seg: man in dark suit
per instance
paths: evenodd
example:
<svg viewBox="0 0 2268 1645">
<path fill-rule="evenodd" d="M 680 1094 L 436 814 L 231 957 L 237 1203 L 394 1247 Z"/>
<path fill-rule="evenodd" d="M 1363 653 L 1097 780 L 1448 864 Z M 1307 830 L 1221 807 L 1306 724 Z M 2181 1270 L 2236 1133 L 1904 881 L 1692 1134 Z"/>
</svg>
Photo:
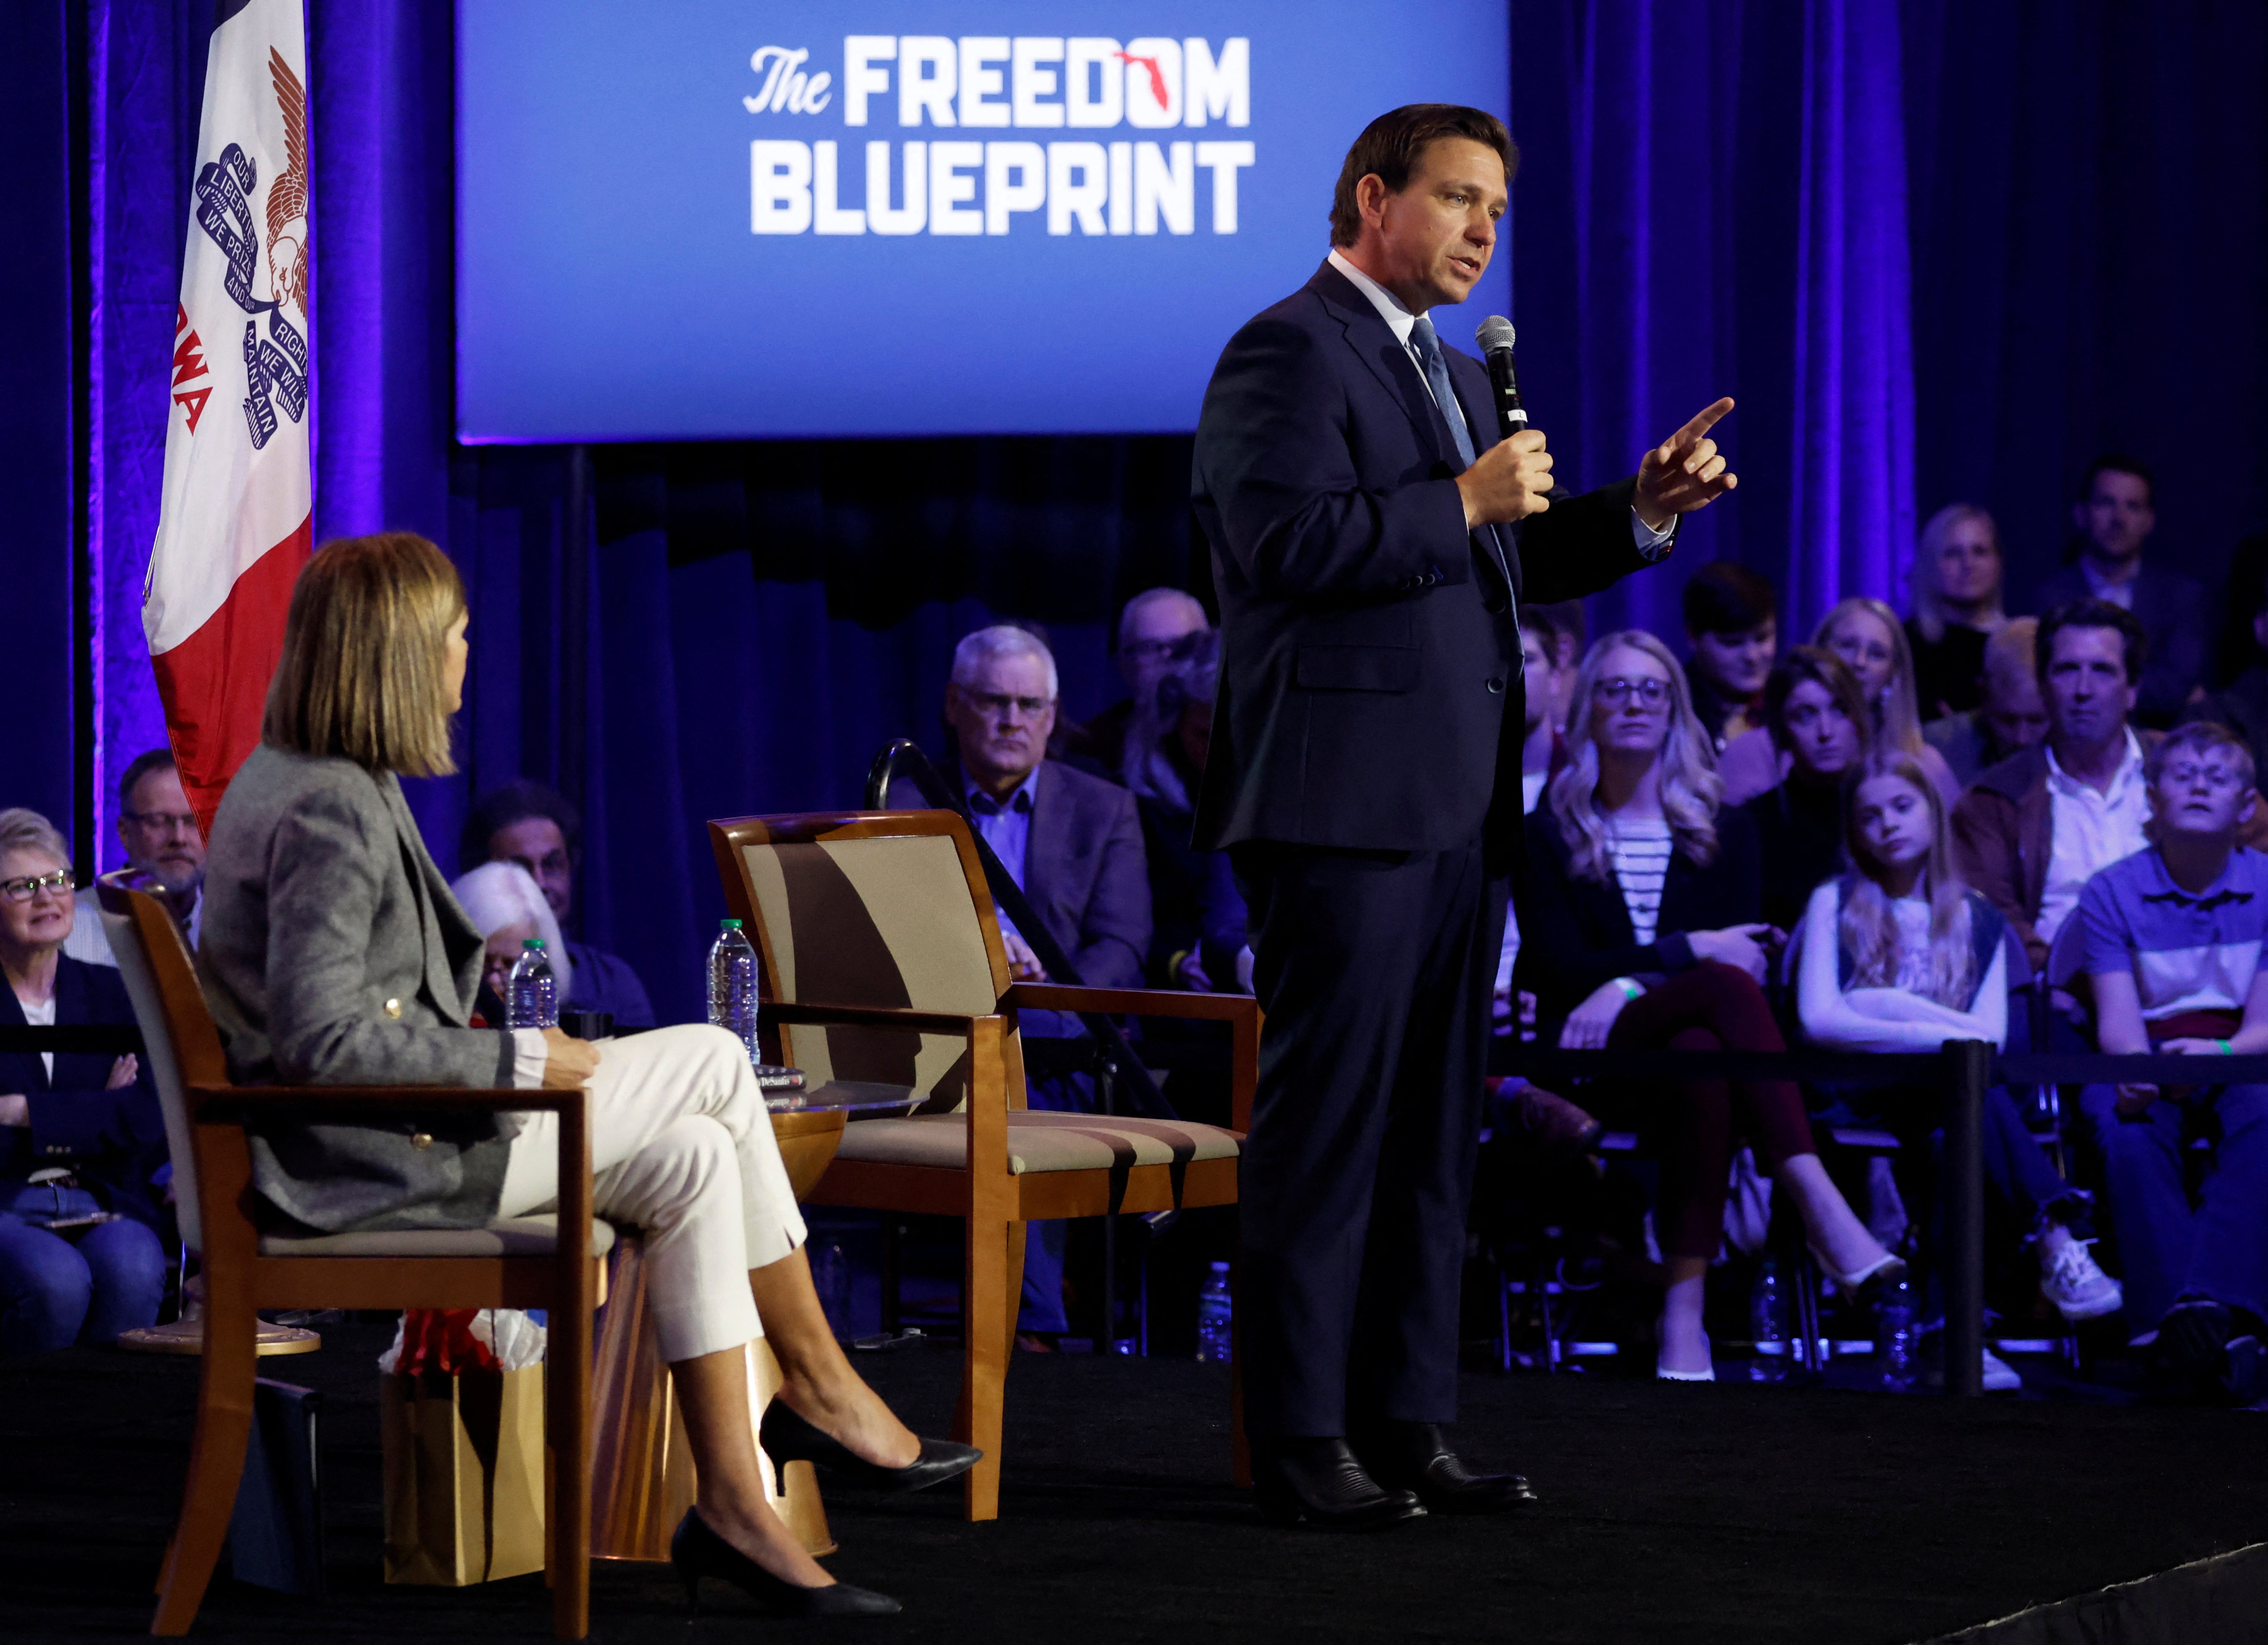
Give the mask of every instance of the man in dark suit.
<svg viewBox="0 0 2268 1645">
<path fill-rule="evenodd" d="M 1225 647 L 1213 738 L 1196 830 L 1200 847 L 1230 849 L 1251 909 L 1256 995 L 1267 1012 L 1258 1098 L 1241 1176 L 1241 1345 L 1259 1505 L 1277 1519 L 1351 1526 L 1506 1505 L 1528 1494 L 1517 1475 L 1473 1475 L 1444 1444 L 1440 1425 L 1454 1418 L 1459 1291 L 1491 995 L 1521 818 L 1522 684 L 1516 603 L 1587 595 L 1667 553 L 1675 519 L 1735 483 L 1705 430 L 1732 406 L 1720 400 L 1649 454 L 1636 478 L 1578 498 L 1554 488 L 1543 435 L 1530 430 L 1500 443 L 1487 374 L 1470 356 L 1442 348 L 1425 311 L 1466 298 L 1489 263 L 1517 155 L 1500 121 L 1479 109 L 1418 104 L 1373 121 L 1351 150 L 1336 190 L 1331 256 L 1304 289 L 1249 322 L 1227 345 L 1207 392 L 1196 444 L 1192 504 L 1211 548 Z"/>
<path fill-rule="evenodd" d="M 2175 724 L 2191 694 L 2204 680 L 2208 628 L 2204 586 L 2192 577 L 2144 561 L 2144 546 L 2154 529 L 2154 481 L 2143 463 L 2129 457 L 2106 454 L 2091 463 L 2072 515 L 2080 534 L 2076 561 L 2048 577 L 2036 593 L 2042 614 L 2088 599 L 2100 599 L 2132 613 L 2147 637 L 2147 657 L 2133 714 L 2138 725 L 2162 729 Z"/>
<path fill-rule="evenodd" d="M 1141 988 L 1152 924 L 1146 861 L 1135 798 L 1126 789 L 1043 756 L 1058 712 L 1056 663 L 1044 643 L 1027 630 L 1004 624 L 969 634 L 956 649 L 944 709 L 959 751 L 943 775 L 960 789 L 976 832 L 985 838 L 1088 987 Z M 1066 1043 L 1085 1034 L 1075 1016 L 1047 1011 L 1020 1012 L 1031 1107 L 1086 1112 L 1093 1105 L 1093 1083 L 1080 1052 Z M 1068 1328 L 1062 1293 L 1065 1223 L 1049 1220 L 1028 1224 L 1020 1332 L 1024 1347 L 1039 1348 Z M 1017 980 L 1047 980 L 1046 969 L 1005 914 L 999 922 L 1012 973 Z"/>
</svg>

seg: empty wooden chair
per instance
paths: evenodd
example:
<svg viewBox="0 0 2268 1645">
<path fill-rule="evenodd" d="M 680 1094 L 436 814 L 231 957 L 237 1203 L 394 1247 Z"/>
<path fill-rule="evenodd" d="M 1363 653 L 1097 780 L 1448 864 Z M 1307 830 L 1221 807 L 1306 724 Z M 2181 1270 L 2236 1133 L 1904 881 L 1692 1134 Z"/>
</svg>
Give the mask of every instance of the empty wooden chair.
<svg viewBox="0 0 2268 1645">
<path fill-rule="evenodd" d="M 993 905 L 965 820 L 952 812 L 895 811 L 748 818 L 711 821 L 711 834 L 729 909 L 752 926 L 762 961 L 764 1024 L 812 1086 L 850 1085 L 901 1093 L 918 1110 L 909 1117 L 853 1120 L 808 1202 L 957 1217 L 966 1222 L 963 1384 L 955 1436 L 985 1452 L 964 1484 L 970 1520 L 998 1516 L 1005 1375 L 1013 1333 L 1027 1221 L 1232 1204 L 1256 1076 L 1260 1011 L 1248 996 L 1012 983 Z M 1187 1121 L 1028 1111 L 1017 1011 L 1025 1009 L 1221 1019 L 1232 1025 L 1233 1130 Z M 1241 1421 L 1234 1421 L 1235 1472 L 1245 1475 Z"/>
</svg>

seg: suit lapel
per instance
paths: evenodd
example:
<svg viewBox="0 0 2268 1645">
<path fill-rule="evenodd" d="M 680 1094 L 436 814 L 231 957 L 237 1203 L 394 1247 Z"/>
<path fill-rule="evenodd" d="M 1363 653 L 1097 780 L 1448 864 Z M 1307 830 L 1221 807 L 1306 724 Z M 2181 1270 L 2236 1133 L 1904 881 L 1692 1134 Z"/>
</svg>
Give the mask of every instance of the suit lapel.
<svg viewBox="0 0 2268 1645">
<path fill-rule="evenodd" d="M 423 943 L 426 989 L 431 1002 L 445 1018 L 460 1024 L 468 1018 L 466 995 L 459 981 L 460 953 L 468 939 L 475 948 L 480 941 L 422 846 L 422 837 L 397 781 L 389 775 L 383 780 L 388 808 L 395 825 L 403 868 L 417 905 Z"/>
<path fill-rule="evenodd" d="M 1044 920 L 1048 914 L 1051 874 L 1065 859 L 1071 820 L 1066 813 L 1068 802 L 1059 780 L 1049 764 L 1043 760 L 1034 787 L 1032 813 L 1027 834 L 1023 889 L 1034 909 Z"/>
<path fill-rule="evenodd" d="M 0 1072 L 0 1079 L 7 1082 L 0 1089 L 14 1090 L 19 1083 L 25 1092 L 43 1094 L 52 1089 L 41 1058 L 35 1053 L 0 1054 L 0 1070 L 12 1065 L 20 1070 L 12 1081 Z M 27 1026 L 27 1021 L 11 988 L 0 986 L 0 1026 Z M 63 1020 L 60 1008 L 60 978 L 59 974 L 57 1022 Z"/>
<path fill-rule="evenodd" d="M 1447 423 L 1418 369 L 1375 307 L 1344 275 L 1327 262 L 1309 283 L 1337 318 L 1349 345 L 1405 412 L 1415 429 L 1429 438 L 1438 455 L 1454 468 L 1454 444 Z"/>
<path fill-rule="evenodd" d="M 1444 356 L 1449 368 L 1452 387 L 1462 410 L 1476 457 L 1499 443 L 1494 403 L 1483 391 L 1487 384 L 1484 368 L 1476 378 L 1463 356 L 1444 347 Z M 1504 529 L 1491 524 L 1472 533 L 1483 545 L 1516 602 L 1520 592 L 1516 554 Z"/>
</svg>

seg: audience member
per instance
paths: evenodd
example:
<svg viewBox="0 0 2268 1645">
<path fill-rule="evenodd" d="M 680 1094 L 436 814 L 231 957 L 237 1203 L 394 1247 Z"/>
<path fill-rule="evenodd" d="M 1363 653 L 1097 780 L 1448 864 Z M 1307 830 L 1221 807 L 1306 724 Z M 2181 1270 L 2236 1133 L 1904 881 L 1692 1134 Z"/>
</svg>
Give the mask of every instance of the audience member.
<svg viewBox="0 0 2268 1645">
<path fill-rule="evenodd" d="M 482 795 L 474 804 L 461 831 L 458 859 L 461 870 L 492 862 L 514 862 L 527 871 L 542 892 L 558 927 L 551 951 L 559 976 L 561 1010 L 610 1013 L 617 1032 L 655 1027 L 657 1017 L 642 982 L 626 961 L 591 944 L 563 936 L 573 903 L 574 877 L 583 855 L 579 812 L 556 790 L 521 778 Z"/>
<path fill-rule="evenodd" d="M 168 908 L 194 952 L 200 932 L 200 900 L 205 848 L 168 745 L 141 753 L 127 766 L 118 786 L 120 811 L 117 830 L 130 867 L 143 878 L 137 888 L 151 891 Z M 77 914 L 63 951 L 66 956 L 89 964 L 115 966 L 101 922 L 95 892 L 91 886 L 77 895 Z"/>
<path fill-rule="evenodd" d="M 1850 871 L 1821 883 L 1809 898 L 1800 939 L 1798 1011 L 1806 1038 L 1830 1049 L 1895 1053 L 1937 1050 L 1948 1039 L 1984 1039 L 2007 1048 L 2010 971 L 2007 922 L 1990 902 L 1963 885 L 1953 866 L 1949 828 L 1942 798 L 1910 755 L 1890 752 L 1872 756 L 1855 770 L 1844 806 Z M 2121 1306 L 2120 1288 L 2095 1264 L 2084 1242 L 2092 1231 L 2086 1202 L 2051 1168 L 2004 1086 L 1987 1090 L 1982 1120 L 1986 1181 L 2036 1244 L 2043 1293 L 2067 1319 L 2097 1318 Z M 1918 1157 L 1921 1144 L 1940 1135 L 1940 1094 L 1933 1087 L 1874 1088 L 1840 1094 L 1863 1114 L 1887 1120 Z M 1987 1387 L 2014 1388 L 2015 1374 L 1987 1352 Z"/>
<path fill-rule="evenodd" d="M 1186 658 L 1201 638 L 1211 632 L 1211 621 L 1202 603 L 1183 590 L 1157 586 L 1137 594 L 1123 606 L 1118 624 L 1115 656 L 1120 674 L 1129 688 L 1129 695 L 1081 725 L 1065 724 L 1061 743 L 1064 752 L 1093 760 L 1096 769 L 1116 779 L 1125 765 L 1124 738 L 1144 703 L 1152 699 L 1159 682 L 1176 661 Z"/>
<path fill-rule="evenodd" d="M 1853 672 L 1833 653 L 1815 646 L 1798 646 L 1773 670 L 1764 694 L 1766 726 L 1787 760 L 1787 776 L 1743 807 L 1756 830 L 1760 849 L 1763 918 L 1781 931 L 1794 931 L 1815 888 L 1844 868 L 1843 785 L 1869 750 L 1872 731 L 1865 694 Z"/>
<path fill-rule="evenodd" d="M 1944 758 L 1955 780 L 1965 789 L 1988 768 L 2040 742 L 2048 732 L 2048 715 L 2041 695 L 2036 655 L 2037 619 L 2021 616 L 2004 623 L 1984 644 L 1981 702 L 1975 708 L 1946 715 L 1924 726 L 1925 740 Z"/>
<path fill-rule="evenodd" d="M 2268 1086 L 2212 1084 L 2211 1056 L 2268 1054 L 2268 974 L 2258 964 L 2268 933 L 2268 858 L 2235 844 L 2238 828 L 2258 802 L 2250 750 L 2232 731 L 2209 723 L 2178 728 L 2152 752 L 2148 776 L 2156 843 L 2106 867 L 2088 883 L 2068 935 L 2056 944 L 2056 980 L 2083 972 L 2091 985 L 2099 1049 L 2112 1055 L 2156 1052 L 2200 1057 L 2197 1085 L 2090 1085 L 2080 1100 L 2104 1159 L 2109 1212 L 2125 1273 L 2127 1319 L 2140 1338 L 2153 1332 L 2164 1364 L 2249 1406 L 2268 1392 L 2268 1359 L 2261 1347 L 2268 1306 Z M 2205 1135 L 2215 1140 L 2213 1165 L 2193 1210 L 2184 1179 L 2190 1143 Z"/>
<path fill-rule="evenodd" d="M 1834 606 L 1815 629 L 1810 643 L 1834 652 L 1858 678 L 1868 704 L 1872 747 L 1881 751 L 1896 750 L 1913 756 L 1931 776 L 1949 806 L 1957 800 L 1961 789 L 1943 759 L 1924 741 L 1915 704 L 1912 660 L 1900 621 L 1885 602 L 1857 596 Z M 1727 805 L 1742 804 L 1776 784 L 1786 772 L 1787 758 L 1762 727 L 1727 745 L 1719 764 Z"/>
<path fill-rule="evenodd" d="M 1683 594 L 1683 617 L 1689 648 L 1691 692 L 1696 716 L 1709 736 L 1712 753 L 1723 750 L 1731 739 L 1761 726 L 1761 696 L 1778 645 L 1776 591 L 1767 580 L 1734 562 L 1718 561 L 1701 566 L 1686 584 Z"/>
<path fill-rule="evenodd" d="M 2145 562 L 2143 547 L 2154 528 L 2154 482 L 2146 467 L 2132 458 L 2114 455 L 2097 458 L 2090 466 L 2072 517 L 2079 532 L 2075 562 L 2050 576 L 2038 591 L 2042 611 L 2087 599 L 2103 601 L 2132 613 L 2147 637 L 2147 661 L 2139 680 L 2133 717 L 2139 725 L 2161 728 L 2173 724 L 2191 692 L 2203 680 L 2208 625 L 2204 589 L 2194 578 Z"/>
<path fill-rule="evenodd" d="M 2003 607 L 2005 567 L 1996 525 L 1989 513 L 1973 504 L 1955 503 L 1939 510 L 1923 528 L 1911 572 L 1912 612 L 1904 625 L 1913 659 L 1918 707 L 1925 722 L 1977 707 L 1981 700 L 1981 676 L 1986 640 L 2007 621 Z"/>
<path fill-rule="evenodd" d="M 1152 932 L 1147 864 L 1135 797 L 1123 788 L 1044 757 L 1059 705 L 1056 662 L 1043 643 L 1026 629 L 1004 624 L 972 632 L 955 649 L 945 711 L 959 750 L 943 774 L 962 793 L 976 832 L 986 840 L 1087 986 L 1112 988 L 1142 987 Z M 1088 1112 L 1095 1098 L 1081 1049 L 1051 1056 L 1042 1041 L 1071 1039 L 1083 1032 L 1073 1017 L 1029 1010 L 1020 1014 L 1031 1107 Z M 1065 1223 L 1048 1221 L 1028 1223 L 1020 1329 L 1025 1347 L 1039 1347 L 1068 1327 L 1061 1290 Z M 1028 942 L 1004 913 L 999 923 L 1012 975 L 1020 981 L 1049 980 Z"/>
<path fill-rule="evenodd" d="M 1602 638 L 1584 659 L 1568 723 L 1569 761 L 1529 821 L 1521 896 L 1526 934 L 1516 977 L 1536 995 L 1563 1047 L 1780 1051 L 1785 1044 L 1762 989 L 1771 931 L 1759 919 L 1759 869 L 1754 830 L 1743 814 L 1720 811 L 1705 731 L 1693 713 L 1683 670 L 1653 635 L 1632 629 Z M 1789 1081 L 1696 1079 L 1650 1089 L 1643 1122 L 1661 1137 L 1663 1164 L 1655 1221 L 1668 1280 L 1659 1338 L 1658 1375 L 1671 1380 L 1712 1380 L 1702 1305 L 1705 1272 L 1718 1249 L 1735 1133 L 1745 1135 L 1801 1214 L 1808 1237 L 1829 1271 L 1853 1288 L 1897 1265 L 1851 1211 L 1819 1162 L 1796 1085 Z"/>
<path fill-rule="evenodd" d="M 531 937 L 542 940 L 561 1002 L 571 997 L 575 969 L 560 936 L 555 915 L 533 876 L 517 862 L 496 861 L 482 864 L 452 882 L 451 889 L 485 941 L 482 973 L 475 1006 L 475 1014 L 490 1027 L 507 1024 L 508 977 Z"/>
<path fill-rule="evenodd" d="M 162 1214 L 150 1179 L 166 1160 L 165 1127 L 158 1100 L 133 1055 L 0 1052 L 0 1356 L 51 1352 L 79 1342 L 107 1345 L 124 1331 L 156 1323 L 167 1261 L 158 1232 Z M 134 1024 L 134 1013 L 116 969 L 81 962 L 62 951 L 75 917 L 70 853 L 59 834 L 38 813 L 18 808 L 0 811 L 0 1025 Z M 49 1171 L 65 1173 L 48 1182 L 30 1179 Z"/>
<path fill-rule="evenodd" d="M 1201 991 L 1250 992 L 1251 951 L 1248 938 L 1246 909 L 1225 852 L 1198 850 L 1190 843 L 1195 797 L 1209 749 L 1218 662 L 1218 637 L 1207 632 L 1189 656 L 1172 662 L 1126 727 L 1122 774 L 1140 816 L 1150 881 L 1152 932 L 1147 971 L 1152 986 Z"/>
<path fill-rule="evenodd" d="M 2094 599 L 2051 611 L 2039 623 L 2035 653 L 2050 724 L 2046 738 L 1985 771 L 1964 794 L 1954 814 L 1955 862 L 1964 881 L 1984 894 L 2010 923 L 2036 972 L 2044 967 L 2049 949 L 2091 875 L 2143 848 L 2148 810 L 2143 745 L 2127 723 L 2149 643 L 2137 619 L 2123 607 Z"/>
</svg>

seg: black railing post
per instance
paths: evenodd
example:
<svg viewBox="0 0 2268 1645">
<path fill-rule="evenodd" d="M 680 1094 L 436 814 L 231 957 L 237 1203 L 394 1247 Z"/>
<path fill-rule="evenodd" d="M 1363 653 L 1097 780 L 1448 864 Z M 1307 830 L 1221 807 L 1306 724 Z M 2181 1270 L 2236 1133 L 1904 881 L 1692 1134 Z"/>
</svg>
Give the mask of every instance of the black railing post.
<svg viewBox="0 0 2268 1645">
<path fill-rule="evenodd" d="M 1944 1348 L 1945 1392 L 1957 1397 L 1981 1397 L 1984 1340 L 1984 1177 L 1982 1147 L 1982 1110 L 1995 1048 L 1987 1041 L 1950 1040 L 1943 1046 L 1948 1078 L 1945 1140 L 1947 1226 Z"/>
</svg>

